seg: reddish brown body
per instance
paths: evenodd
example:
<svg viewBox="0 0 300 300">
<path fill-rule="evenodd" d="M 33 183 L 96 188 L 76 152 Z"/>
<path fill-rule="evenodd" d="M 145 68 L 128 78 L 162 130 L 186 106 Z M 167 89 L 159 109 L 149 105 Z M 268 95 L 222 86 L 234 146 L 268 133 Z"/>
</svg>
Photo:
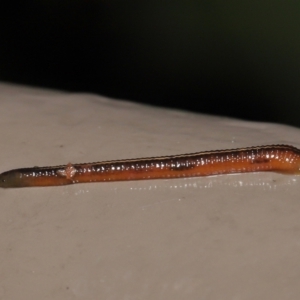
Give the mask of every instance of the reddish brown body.
<svg viewBox="0 0 300 300">
<path fill-rule="evenodd" d="M 292 146 L 284 145 L 272 145 L 270 146 L 263 146 L 225 150 L 209 151 L 180 155 L 137 159 L 121 160 L 82 164 L 70 164 L 61 166 L 49 167 L 40 167 L 17 169 L 5 172 L 0 175 L 0 187 L 19 187 L 42 186 L 55 186 L 88 182 L 115 181 L 171 178 L 205 176 L 223 174 L 253 172 L 266 171 L 294 174 L 300 174 L 300 150 Z"/>
</svg>

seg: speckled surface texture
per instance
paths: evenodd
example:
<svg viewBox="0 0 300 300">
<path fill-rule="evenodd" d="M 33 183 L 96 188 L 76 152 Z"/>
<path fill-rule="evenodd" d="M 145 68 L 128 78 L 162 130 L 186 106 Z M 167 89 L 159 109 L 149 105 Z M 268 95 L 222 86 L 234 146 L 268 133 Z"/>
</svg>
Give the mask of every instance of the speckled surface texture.
<svg viewBox="0 0 300 300">
<path fill-rule="evenodd" d="M 254 173 L 201 178 L 84 184 L 60 187 L 13 189 L 0 189 L 0 224 L 1 236 L 0 299 L 133 299 L 221 299 L 228 300 L 273 299 L 298 299 L 300 295 L 300 177 L 272 173 Z M 72 94 L 1 84 L 0 89 L 0 115 L 1 153 L 0 172 L 19 167 L 43 166 L 149 156 L 177 154 L 207 150 L 243 147 L 255 145 L 284 143 L 300 147 L 300 131 L 295 128 L 275 124 L 255 123 L 144 106 L 86 94 Z"/>
</svg>

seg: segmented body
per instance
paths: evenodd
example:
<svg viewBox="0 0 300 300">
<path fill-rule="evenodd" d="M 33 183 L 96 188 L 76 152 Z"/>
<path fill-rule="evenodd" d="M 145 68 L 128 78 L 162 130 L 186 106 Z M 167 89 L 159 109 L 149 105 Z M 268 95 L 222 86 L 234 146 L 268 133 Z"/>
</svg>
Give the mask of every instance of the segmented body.
<svg viewBox="0 0 300 300">
<path fill-rule="evenodd" d="M 21 187 L 44 186 L 57 186 L 77 183 L 92 182 L 136 180 L 188 177 L 205 176 L 223 174 L 253 172 L 270 171 L 293 174 L 300 174 L 300 150 L 292 146 L 284 145 L 271 145 L 269 146 L 262 146 L 225 150 L 207 151 L 180 155 L 120 160 L 78 164 L 72 164 L 50 167 L 39 167 L 15 169 L 0 174 L 0 187 Z"/>
</svg>

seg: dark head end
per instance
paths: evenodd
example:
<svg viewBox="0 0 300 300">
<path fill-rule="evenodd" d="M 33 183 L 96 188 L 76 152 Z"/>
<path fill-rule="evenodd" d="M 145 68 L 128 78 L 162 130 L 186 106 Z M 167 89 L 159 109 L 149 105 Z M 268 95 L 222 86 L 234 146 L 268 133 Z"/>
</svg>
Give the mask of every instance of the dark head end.
<svg viewBox="0 0 300 300">
<path fill-rule="evenodd" d="M 16 173 L 16 171 L 6 171 L 8 172 L 1 173 L 0 176 L 0 187 L 5 188 L 10 188 L 17 187 L 21 186 L 18 183 L 18 177 Z"/>
</svg>

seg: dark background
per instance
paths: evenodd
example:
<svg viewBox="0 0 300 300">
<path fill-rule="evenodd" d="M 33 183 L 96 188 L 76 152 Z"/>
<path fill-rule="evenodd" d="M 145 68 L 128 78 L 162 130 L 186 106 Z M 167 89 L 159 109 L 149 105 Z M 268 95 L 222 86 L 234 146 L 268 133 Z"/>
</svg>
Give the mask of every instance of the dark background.
<svg viewBox="0 0 300 300">
<path fill-rule="evenodd" d="M 37 1 L 30 0 L 21 2 L 12 1 L 0 6 L 0 81 L 20 83 L 34 86 L 93 93 L 161 106 L 172 107 L 199 112 L 237 117 L 245 119 L 278 122 L 300 126 L 300 78 L 299 74 L 300 62 L 300 2 L 271 0 L 257 1 L 186 0 L 162 1 L 83 0 Z"/>
</svg>

